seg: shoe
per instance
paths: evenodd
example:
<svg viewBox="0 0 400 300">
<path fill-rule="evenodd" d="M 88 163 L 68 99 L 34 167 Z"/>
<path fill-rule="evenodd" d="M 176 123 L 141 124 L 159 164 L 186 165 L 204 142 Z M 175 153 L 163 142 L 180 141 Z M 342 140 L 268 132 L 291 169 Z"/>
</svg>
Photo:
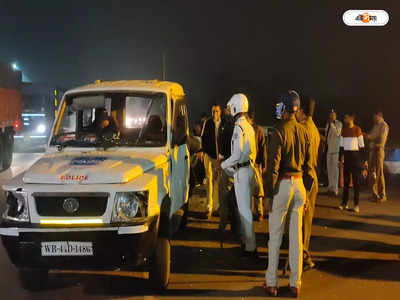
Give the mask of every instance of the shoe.
<svg viewBox="0 0 400 300">
<path fill-rule="evenodd" d="M 382 203 L 387 201 L 387 198 L 385 197 L 381 197 L 383 198 L 378 198 L 377 201 L 378 203 Z"/>
<path fill-rule="evenodd" d="M 339 210 L 343 211 L 344 210 L 348 210 L 349 209 L 348 205 L 344 206 L 342 204 L 338 207 L 339 209 Z"/>
<path fill-rule="evenodd" d="M 358 205 L 354 207 L 353 210 L 355 213 L 359 213 L 360 211 L 359 206 Z"/>
<path fill-rule="evenodd" d="M 289 286 L 289 288 L 290 296 L 294 298 L 298 298 L 298 297 L 300 293 L 300 289 L 296 287 L 293 287 Z"/>
<path fill-rule="evenodd" d="M 250 251 L 242 250 L 241 254 L 241 258 L 251 258 L 256 259 L 258 258 L 258 254 L 257 249 L 253 251 Z"/>
<path fill-rule="evenodd" d="M 263 287 L 266 293 L 269 297 L 277 297 L 278 295 L 278 288 L 276 287 L 268 287 L 265 282 L 263 285 Z"/>
<path fill-rule="evenodd" d="M 311 257 L 306 257 L 308 258 L 304 259 L 304 268 L 307 269 L 311 269 L 315 268 L 315 264 L 312 260 Z"/>
<path fill-rule="evenodd" d="M 331 190 L 330 189 L 327 193 L 328 196 L 334 196 L 335 193 Z"/>
</svg>

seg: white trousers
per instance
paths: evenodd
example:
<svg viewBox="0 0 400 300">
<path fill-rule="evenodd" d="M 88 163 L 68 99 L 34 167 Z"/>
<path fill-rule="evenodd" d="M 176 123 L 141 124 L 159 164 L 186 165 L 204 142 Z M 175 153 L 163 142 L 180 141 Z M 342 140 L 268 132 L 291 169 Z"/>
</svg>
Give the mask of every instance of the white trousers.
<svg viewBox="0 0 400 300">
<path fill-rule="evenodd" d="M 256 251 L 256 241 L 255 234 L 253 228 L 253 218 L 251 206 L 251 196 L 250 179 L 253 175 L 253 169 L 249 167 L 244 167 L 237 170 L 234 175 L 234 185 L 236 198 L 240 217 L 241 235 L 242 241 L 245 246 L 245 251 Z"/>
<path fill-rule="evenodd" d="M 290 276 L 290 287 L 300 287 L 302 274 L 303 262 L 302 222 L 304 204 L 306 200 L 306 192 L 302 178 L 280 180 L 278 193 L 274 197 L 272 211 L 269 216 L 269 232 L 268 255 L 268 268 L 266 274 L 266 282 L 268 287 L 277 287 L 278 274 L 279 254 L 286 222 L 286 217 L 289 216 L 289 261 L 291 273 Z"/>
<path fill-rule="evenodd" d="M 328 190 L 333 192 L 338 195 L 338 191 L 339 171 L 339 153 L 328 153 L 327 156 L 327 166 L 328 180 L 329 184 L 328 186 Z"/>
<path fill-rule="evenodd" d="M 219 176 L 215 176 L 215 171 L 217 168 L 217 160 L 210 157 L 211 156 L 205 155 L 204 158 L 204 162 L 206 177 L 207 199 L 207 203 L 208 201 L 207 207 L 208 213 L 211 213 L 219 210 Z"/>
</svg>

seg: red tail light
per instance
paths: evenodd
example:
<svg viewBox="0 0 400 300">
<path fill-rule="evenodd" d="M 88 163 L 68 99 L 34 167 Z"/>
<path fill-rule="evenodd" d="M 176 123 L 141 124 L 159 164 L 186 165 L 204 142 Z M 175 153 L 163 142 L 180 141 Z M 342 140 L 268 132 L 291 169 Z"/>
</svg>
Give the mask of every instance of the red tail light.
<svg viewBox="0 0 400 300">
<path fill-rule="evenodd" d="M 20 120 L 16 120 L 14 123 L 14 130 L 15 132 L 19 132 L 21 125 L 21 124 Z"/>
</svg>

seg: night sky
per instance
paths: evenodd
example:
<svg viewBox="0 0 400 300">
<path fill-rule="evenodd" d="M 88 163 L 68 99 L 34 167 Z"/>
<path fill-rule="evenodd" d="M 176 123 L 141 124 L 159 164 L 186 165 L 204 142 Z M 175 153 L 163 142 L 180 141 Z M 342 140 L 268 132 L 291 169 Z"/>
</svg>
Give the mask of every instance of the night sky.
<svg viewBox="0 0 400 300">
<path fill-rule="evenodd" d="M 249 97 L 251 109 L 256 110 L 258 123 L 265 125 L 272 124 L 273 106 L 275 99 L 281 91 L 291 88 L 298 90 L 304 97 L 316 97 L 318 104 L 316 118 L 320 126 L 325 122 L 329 108 L 336 107 L 341 115 L 347 111 L 355 111 L 363 129 L 368 130 L 370 126 L 370 116 L 374 108 L 383 109 L 386 118 L 392 127 L 391 139 L 400 141 L 400 134 L 394 131 L 400 127 L 399 108 L 400 32 L 400 3 L 396 1 L 216 1 L 115 1 L 14 1 L 0 1 L 0 60 L 7 62 L 17 61 L 20 67 L 33 82 L 49 82 L 68 88 L 92 82 L 97 79 L 109 80 L 128 79 L 150 79 L 161 78 L 161 56 L 165 51 L 167 59 L 167 79 L 182 83 L 187 93 L 192 121 L 197 120 L 201 112 L 210 110 L 211 103 L 225 104 L 234 92 L 245 92 Z M 342 13 L 348 9 L 385 9 L 390 15 L 389 24 L 384 27 L 346 27 L 342 21 Z"/>
</svg>

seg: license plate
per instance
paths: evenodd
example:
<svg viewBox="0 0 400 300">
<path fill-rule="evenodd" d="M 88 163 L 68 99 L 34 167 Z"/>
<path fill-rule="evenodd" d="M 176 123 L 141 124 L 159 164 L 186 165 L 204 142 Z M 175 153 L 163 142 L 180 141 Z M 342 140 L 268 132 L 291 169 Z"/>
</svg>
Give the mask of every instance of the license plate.
<svg viewBox="0 0 400 300">
<path fill-rule="evenodd" d="M 93 246 L 92 242 L 86 242 L 64 241 L 57 241 L 53 242 L 41 242 L 41 255 L 44 256 L 93 256 Z"/>
</svg>

